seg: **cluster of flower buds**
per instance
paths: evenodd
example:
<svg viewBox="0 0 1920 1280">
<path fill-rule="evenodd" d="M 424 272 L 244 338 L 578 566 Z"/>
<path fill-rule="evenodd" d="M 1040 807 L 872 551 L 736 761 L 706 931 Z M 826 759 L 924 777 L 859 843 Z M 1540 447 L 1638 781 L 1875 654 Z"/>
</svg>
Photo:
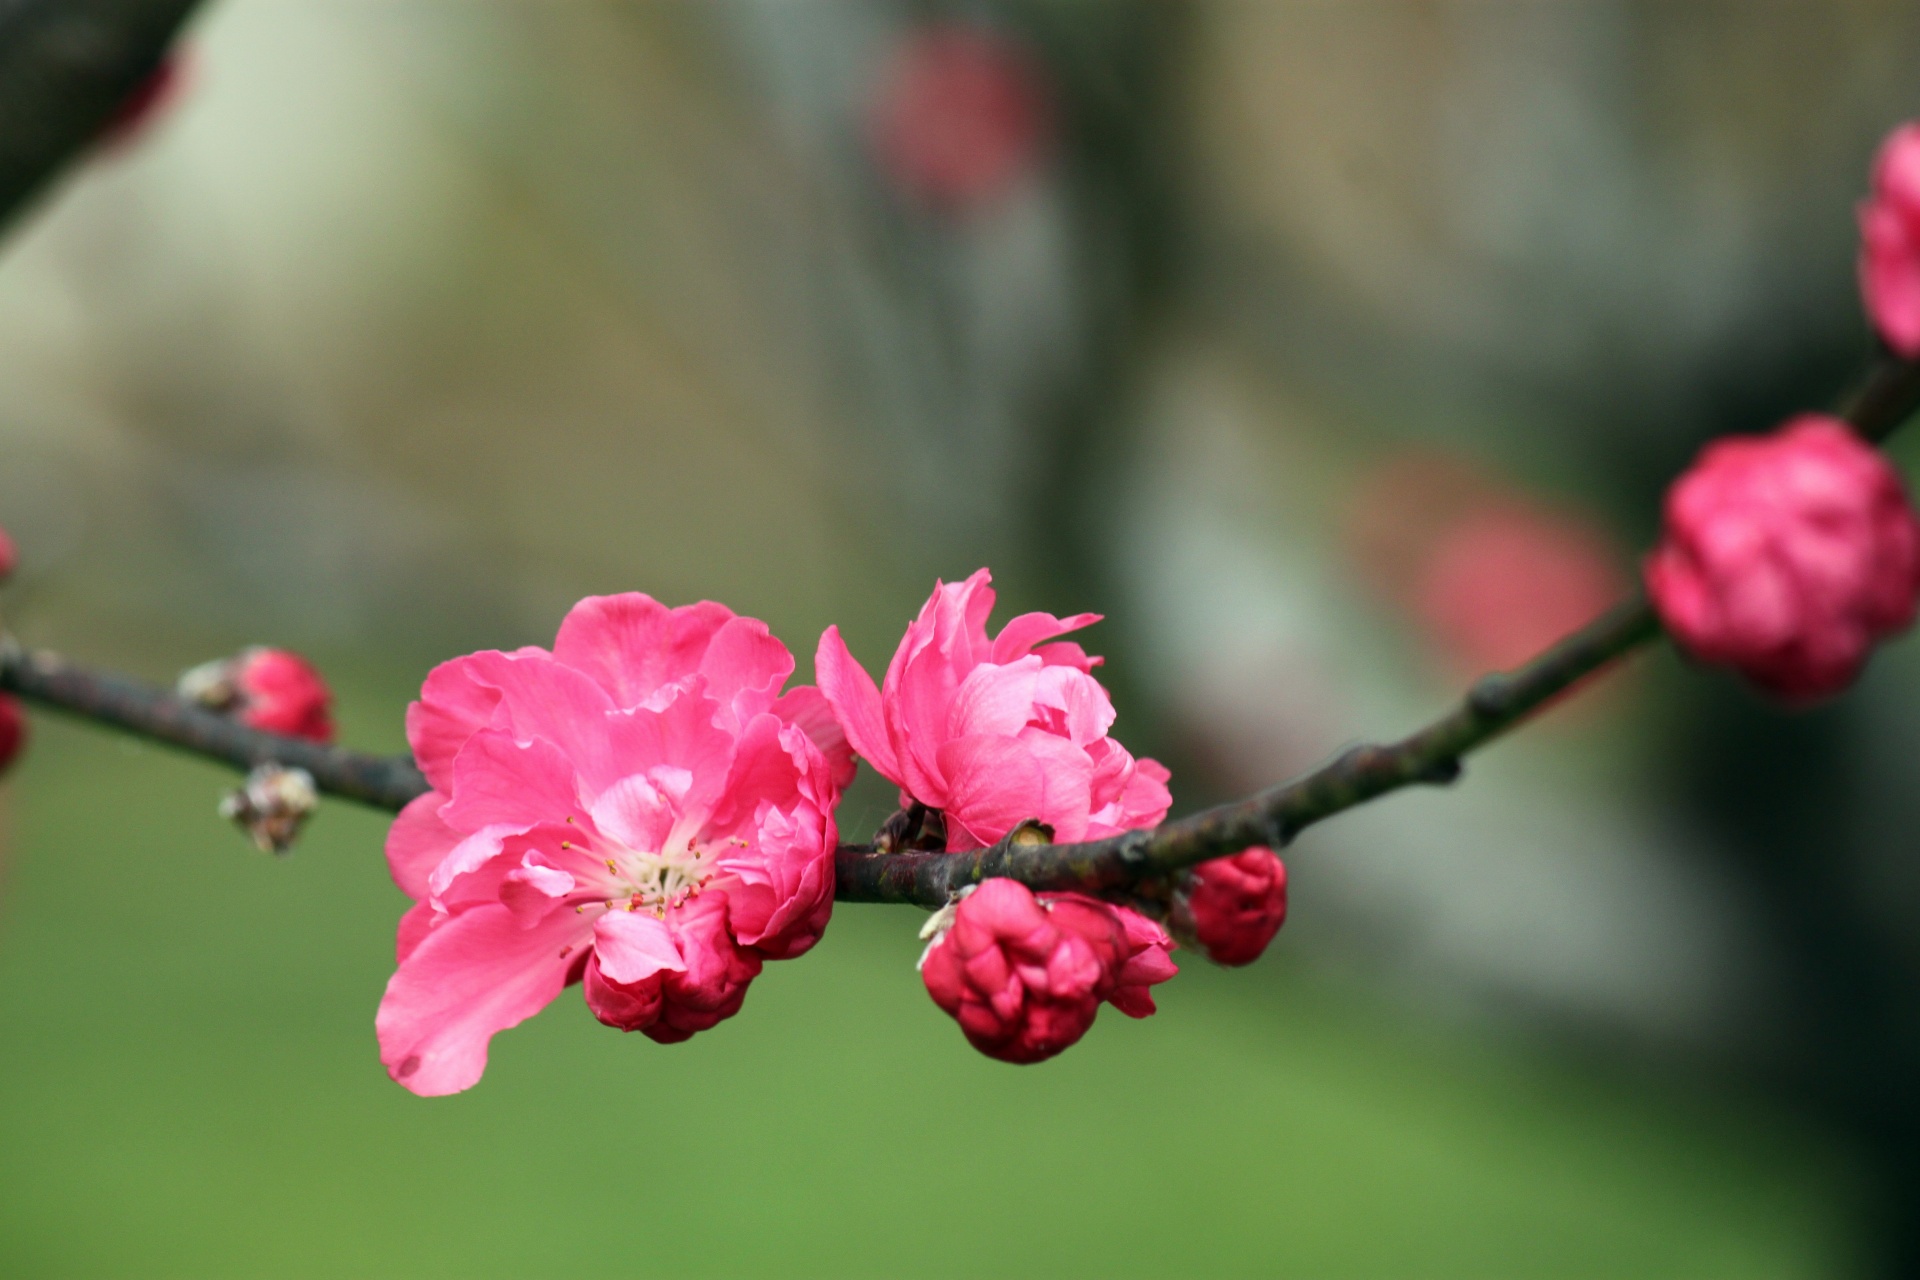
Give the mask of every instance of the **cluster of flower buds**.
<svg viewBox="0 0 1920 1280">
<path fill-rule="evenodd" d="M 1016 881 L 995 877 L 971 890 L 930 920 L 931 940 L 919 966 L 927 989 L 937 1005 L 957 1021 L 969 1042 L 987 1056 L 1021 1065 L 1046 1060 L 1077 1042 L 1090 1028 L 1103 1001 L 1138 1019 L 1156 1011 L 1149 987 L 1175 976 L 1170 937 L 1159 925 L 1130 909 L 1074 893 L 1035 893 Z"/>
<path fill-rule="evenodd" d="M 177 682 L 179 696 L 212 710 L 235 717 L 254 729 L 326 743 L 333 740 L 332 695 L 323 677 L 309 662 L 290 651 L 255 645 L 232 657 L 211 661 L 186 671 Z"/>
<path fill-rule="evenodd" d="M 1885 457 L 1836 419 L 1807 414 L 1768 437 L 1723 439 L 1710 444 L 1667 494 L 1663 540 L 1646 562 L 1647 587 L 1669 632 L 1695 659 L 1734 667 L 1760 688 L 1793 702 L 1833 696 L 1853 681 L 1877 642 L 1911 625 L 1920 595 L 1920 527 L 1899 476 Z"/>
</svg>

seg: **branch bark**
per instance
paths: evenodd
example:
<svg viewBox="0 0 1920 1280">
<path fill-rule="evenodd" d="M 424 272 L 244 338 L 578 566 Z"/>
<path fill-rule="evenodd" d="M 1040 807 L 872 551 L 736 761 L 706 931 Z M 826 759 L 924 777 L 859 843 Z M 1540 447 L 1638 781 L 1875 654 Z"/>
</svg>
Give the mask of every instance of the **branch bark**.
<svg viewBox="0 0 1920 1280">
<path fill-rule="evenodd" d="M 66 162 L 92 145 L 130 95 L 155 72 L 197 0 L 0 0 L 0 225 L 9 222 L 45 187 Z"/>
<path fill-rule="evenodd" d="M 29 701 L 244 770 L 269 762 L 307 770 L 322 792 L 395 812 L 429 787 L 410 757 L 369 754 L 260 731 L 183 699 L 172 692 L 123 675 L 78 664 L 54 653 L 0 645 L 0 687 Z"/>
<path fill-rule="evenodd" d="M 1637 591 L 1601 616 L 1515 671 L 1482 677 L 1457 708 L 1397 743 L 1357 745 L 1314 772 L 1249 798 L 1105 840 L 1053 845 L 1001 843 L 968 853 L 878 853 L 869 846 L 841 846 L 836 856 L 837 898 L 844 901 L 908 903 L 936 909 L 967 885 L 1003 875 L 1040 890 L 1074 890 L 1111 896 L 1160 897 L 1179 870 L 1254 845 L 1284 846 L 1313 823 L 1412 784 L 1447 784 L 1459 775 L 1462 758 L 1661 633 L 1645 594 Z M 270 762 L 308 770 L 321 791 L 395 812 L 429 788 L 411 758 L 368 754 L 260 732 L 129 677 L 85 667 L 55 654 L 0 644 L 0 688 L 30 701 L 244 769 Z M 1884 355 L 1845 402 L 1844 415 L 1867 439 L 1883 440 L 1920 407 L 1920 362 L 1904 363 Z"/>
</svg>

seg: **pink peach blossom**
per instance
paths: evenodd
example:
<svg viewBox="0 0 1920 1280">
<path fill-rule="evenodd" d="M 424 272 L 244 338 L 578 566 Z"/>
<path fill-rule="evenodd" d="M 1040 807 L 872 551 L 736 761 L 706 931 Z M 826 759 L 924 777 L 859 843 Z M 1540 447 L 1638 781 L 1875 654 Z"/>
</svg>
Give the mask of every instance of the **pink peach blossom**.
<svg viewBox="0 0 1920 1280">
<path fill-rule="evenodd" d="M 1175 926 L 1189 930 L 1181 935 L 1195 940 L 1214 962 L 1226 966 L 1242 966 L 1257 960 L 1286 919 L 1287 883 L 1285 865 L 1271 849 L 1253 846 L 1237 854 L 1200 863 L 1191 869 L 1174 905 Z"/>
<path fill-rule="evenodd" d="M 1873 164 L 1870 195 L 1858 208 L 1861 237 L 1858 270 L 1864 300 L 1872 323 L 1891 349 L 1909 360 L 1920 356 L 1920 123 L 1910 123 L 1895 130 L 1883 143 Z"/>
<path fill-rule="evenodd" d="M 383 1061 L 394 1079 L 423 1096 L 458 1092 L 480 1079 L 491 1035 L 536 1013 L 572 981 L 584 980 L 587 1004 L 603 1023 L 677 1041 L 732 1015 L 765 960 L 797 957 L 820 937 L 833 907 L 834 807 L 854 765 L 818 689 L 780 690 L 794 668 L 790 653 L 761 623 L 709 602 L 672 610 L 636 593 L 581 600 L 562 623 L 554 648 L 475 653 L 436 667 L 407 716 L 409 741 L 433 790 L 406 806 L 391 830 L 386 851 L 394 879 L 416 903 L 399 924 L 398 963 L 376 1020 Z"/>
<path fill-rule="evenodd" d="M 1645 563 L 1645 580 L 1660 617 L 1676 641 L 1699 661 L 1733 666 L 1760 687 L 1794 702 L 1834 695 L 1852 682 L 1878 641 L 1911 625 L 1920 593 L 1920 527 L 1899 476 L 1886 459 L 1836 418 L 1804 414 L 1768 437 L 1728 437 L 1709 444 L 1666 496 L 1663 539 Z"/>
<path fill-rule="evenodd" d="M 953 905 L 948 922 L 931 943 L 922 961 L 922 979 L 935 1002 L 959 1023 L 969 1042 L 986 1055 L 1014 1063 L 1033 1063 L 1054 1056 L 1078 1041 L 1092 1024 L 1103 1000 L 1136 1019 L 1155 1012 L 1149 987 L 1174 976 L 1170 939 L 1160 926 L 1131 910 L 1072 893 L 1036 895 L 1015 880 L 991 878 Z"/>
<path fill-rule="evenodd" d="M 854 750 L 902 789 L 903 798 L 944 812 L 950 851 L 988 846 L 1027 819 L 1045 823 L 1060 842 L 1093 839 L 1159 823 L 1170 806 L 1167 769 L 1151 759 L 1136 760 L 1108 734 L 1115 715 L 1106 692 L 1090 672 L 1100 660 L 1058 637 L 1099 620 L 1089 613 L 1063 619 L 1039 612 L 1021 615 L 990 639 L 985 628 L 995 597 L 984 568 L 960 584 L 939 584 L 902 641 L 879 688 L 853 658 L 835 626 L 822 636 L 816 659 L 817 679 Z"/>
</svg>

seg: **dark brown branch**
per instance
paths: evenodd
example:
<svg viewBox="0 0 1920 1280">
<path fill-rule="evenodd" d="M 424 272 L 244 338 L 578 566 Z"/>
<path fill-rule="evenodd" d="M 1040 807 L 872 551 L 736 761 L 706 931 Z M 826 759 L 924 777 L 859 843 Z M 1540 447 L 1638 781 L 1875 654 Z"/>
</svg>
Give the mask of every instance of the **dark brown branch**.
<svg viewBox="0 0 1920 1280">
<path fill-rule="evenodd" d="M 840 898 L 938 905 L 961 887 L 995 876 L 1009 876 L 1037 889 L 1072 889 L 1099 894 L 1133 892 L 1193 864 L 1254 845 L 1284 846 L 1312 823 L 1413 783 L 1450 783 L 1459 773 L 1461 756 L 1487 742 L 1596 671 L 1658 634 L 1658 623 L 1645 599 L 1637 594 L 1519 670 L 1481 679 L 1457 709 L 1397 744 L 1356 746 L 1316 771 L 1245 800 L 1219 806 L 1150 829 L 1080 844 L 1010 846 L 1007 841 L 972 854 L 878 853 L 843 848 L 836 863 Z"/>
<path fill-rule="evenodd" d="M 0 0 L 0 225 L 11 221 L 69 160 L 92 145 L 129 97 L 155 72 L 197 0 Z"/>
<path fill-rule="evenodd" d="M 1449 783 L 1459 775 L 1461 758 L 1492 740 L 1559 696 L 1659 634 L 1658 619 L 1639 591 L 1516 671 L 1484 677 L 1473 686 L 1461 706 L 1396 744 L 1356 746 L 1310 774 L 1252 797 L 1111 839 L 1063 845 L 1001 844 L 972 853 L 879 853 L 866 846 L 843 846 L 835 859 L 839 900 L 942 906 L 957 890 L 991 877 L 1008 876 L 1037 889 L 1071 889 L 1114 896 L 1157 896 L 1180 869 L 1254 845 L 1283 846 L 1315 822 L 1409 785 Z M 0 647 L 0 690 L 242 768 L 268 762 L 307 769 L 323 792 L 396 811 L 428 788 L 409 758 L 370 755 L 260 732 L 127 677 L 86 668 L 53 654 Z M 1920 405 L 1920 365 L 1883 357 L 1848 399 L 1844 413 L 1863 436 L 1883 440 Z"/>
<path fill-rule="evenodd" d="M 182 699 L 170 691 L 121 675 L 82 666 L 53 653 L 0 647 L 0 688 L 30 701 L 243 769 L 270 762 L 306 770 L 323 792 L 394 811 L 427 789 L 426 781 L 410 758 L 363 753 L 259 731 Z"/>
</svg>

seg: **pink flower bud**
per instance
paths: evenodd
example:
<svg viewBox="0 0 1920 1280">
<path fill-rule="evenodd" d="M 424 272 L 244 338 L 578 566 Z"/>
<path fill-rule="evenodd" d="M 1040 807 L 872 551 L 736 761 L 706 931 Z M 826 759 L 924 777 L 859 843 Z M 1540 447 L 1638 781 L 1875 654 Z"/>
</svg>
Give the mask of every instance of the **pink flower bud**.
<svg viewBox="0 0 1920 1280">
<path fill-rule="evenodd" d="M 1206 861 L 1193 868 L 1175 902 L 1175 916 L 1186 938 L 1189 933 L 1215 963 L 1227 966 L 1247 965 L 1257 959 L 1285 921 L 1287 908 L 1287 883 L 1285 865 L 1269 848 L 1253 847 L 1232 856 Z"/>
<path fill-rule="evenodd" d="M 0 583 L 5 582 L 13 573 L 17 566 L 17 552 L 13 541 L 4 528 L 0 528 Z"/>
<path fill-rule="evenodd" d="M 1891 349 L 1909 360 L 1920 355 L 1920 124 L 1907 124 L 1894 131 L 1883 143 L 1873 165 L 1870 195 L 1859 207 L 1861 241 L 1858 268 L 1864 300 L 1872 323 Z"/>
<path fill-rule="evenodd" d="M 0 773 L 4 773 L 15 761 L 24 747 L 27 737 L 27 726 L 26 719 L 17 700 L 5 695 L 0 695 Z"/>
<path fill-rule="evenodd" d="M 238 717 L 243 723 L 262 731 L 304 738 L 323 743 L 332 741 L 331 692 L 318 671 L 302 657 L 282 649 L 252 646 L 233 658 L 204 664 L 183 674 L 178 685 L 180 695 L 211 709 Z"/>
<path fill-rule="evenodd" d="M 1077 894 L 1036 895 L 1015 880 L 992 878 L 954 905 L 951 926 L 933 940 L 922 962 L 922 977 L 935 1003 L 957 1020 L 971 1044 L 988 1056 L 1015 1063 L 1033 1063 L 1052 1057 L 1078 1041 L 1092 1024 L 1103 999 L 1132 1016 L 1143 1017 L 1155 1011 L 1147 987 L 1174 975 L 1169 938 L 1159 926 L 1132 911 Z"/>
<path fill-rule="evenodd" d="M 1733 666 L 1759 687 L 1789 700 L 1808 701 L 1838 693 L 1854 679 L 1877 641 L 1905 629 L 1913 620 L 1920 589 L 1920 528 L 1898 475 L 1885 458 L 1835 418 L 1805 414 L 1768 437 L 1729 437 L 1710 444 L 1667 494 L 1663 539 L 1644 565 L 1647 585 L 1664 625 L 1686 651 L 1700 661 Z"/>
</svg>

